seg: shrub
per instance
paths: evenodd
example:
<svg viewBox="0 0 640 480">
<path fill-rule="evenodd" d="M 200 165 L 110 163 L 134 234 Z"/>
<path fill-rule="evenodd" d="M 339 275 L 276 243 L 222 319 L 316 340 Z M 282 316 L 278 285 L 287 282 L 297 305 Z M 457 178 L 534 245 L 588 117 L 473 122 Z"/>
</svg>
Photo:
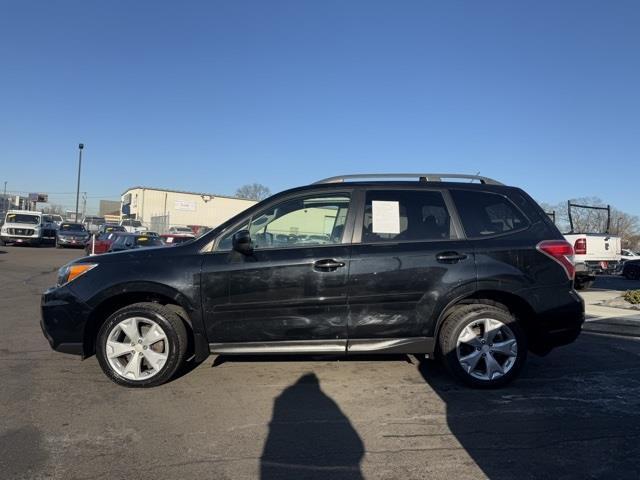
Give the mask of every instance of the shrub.
<svg viewBox="0 0 640 480">
<path fill-rule="evenodd" d="M 635 305 L 640 303 L 640 290 L 629 290 L 624 293 L 623 298 L 628 302 Z"/>
</svg>

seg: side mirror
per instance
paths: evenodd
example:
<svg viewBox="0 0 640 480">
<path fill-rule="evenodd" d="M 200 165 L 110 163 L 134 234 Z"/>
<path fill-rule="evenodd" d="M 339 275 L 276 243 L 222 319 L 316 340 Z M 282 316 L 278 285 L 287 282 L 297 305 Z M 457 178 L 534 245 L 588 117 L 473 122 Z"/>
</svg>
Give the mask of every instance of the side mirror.
<svg viewBox="0 0 640 480">
<path fill-rule="evenodd" d="M 253 248 L 250 233 L 248 230 L 240 230 L 233 235 L 232 240 L 232 246 L 234 250 L 245 255 L 249 255 L 253 252 Z"/>
</svg>

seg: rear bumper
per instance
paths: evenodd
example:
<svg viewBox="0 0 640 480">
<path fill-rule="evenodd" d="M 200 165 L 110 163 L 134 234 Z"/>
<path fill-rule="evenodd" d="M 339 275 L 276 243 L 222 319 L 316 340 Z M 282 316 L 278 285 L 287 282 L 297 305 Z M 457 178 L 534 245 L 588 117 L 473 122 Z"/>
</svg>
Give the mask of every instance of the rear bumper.
<svg viewBox="0 0 640 480">
<path fill-rule="evenodd" d="M 611 261 L 585 261 L 584 264 L 587 272 L 594 274 L 611 274 L 615 272 L 619 269 L 619 263 L 616 259 Z"/>
<path fill-rule="evenodd" d="M 542 289 L 536 289 L 530 292 L 528 296 L 536 311 L 535 316 L 527 324 L 531 349 L 534 353 L 545 354 L 557 347 L 569 344 L 576 340 L 580 333 L 585 319 L 585 311 L 584 300 L 575 290 L 566 288 L 551 288 L 547 287 Z"/>
<path fill-rule="evenodd" d="M 84 334 L 86 322 L 90 311 L 88 307 L 74 296 L 66 286 L 56 288 L 52 288 L 43 293 L 41 303 L 41 315 L 40 326 L 52 349 L 60 352 L 84 356 Z"/>
</svg>

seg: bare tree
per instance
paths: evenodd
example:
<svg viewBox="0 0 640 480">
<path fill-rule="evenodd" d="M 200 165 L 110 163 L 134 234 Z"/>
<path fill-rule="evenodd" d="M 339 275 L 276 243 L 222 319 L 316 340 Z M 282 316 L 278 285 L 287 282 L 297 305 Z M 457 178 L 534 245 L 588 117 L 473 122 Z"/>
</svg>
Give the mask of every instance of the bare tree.
<svg viewBox="0 0 640 480">
<path fill-rule="evenodd" d="M 62 205 L 50 203 L 49 205 L 42 208 L 42 212 L 47 214 L 51 214 L 64 215 L 65 211 L 64 207 Z"/>
<path fill-rule="evenodd" d="M 610 220 L 609 233 L 621 237 L 623 248 L 634 248 L 640 237 L 640 221 L 637 216 L 631 215 L 612 207 Z M 595 233 L 600 232 L 604 233 L 607 225 L 606 211 L 575 208 L 572 212 L 572 218 L 575 232 Z M 563 202 L 555 206 L 541 202 L 541 207 L 548 213 L 555 211 L 556 216 L 555 220 L 557 225 L 562 232 L 569 232 L 568 202 Z M 576 199 L 572 199 L 571 203 L 594 206 L 606 207 L 605 203 L 598 197 L 583 197 Z"/>
<path fill-rule="evenodd" d="M 271 193 L 269 188 L 261 184 L 257 183 L 247 184 L 237 189 L 236 196 L 239 198 L 254 200 L 259 201 L 269 197 Z"/>
</svg>

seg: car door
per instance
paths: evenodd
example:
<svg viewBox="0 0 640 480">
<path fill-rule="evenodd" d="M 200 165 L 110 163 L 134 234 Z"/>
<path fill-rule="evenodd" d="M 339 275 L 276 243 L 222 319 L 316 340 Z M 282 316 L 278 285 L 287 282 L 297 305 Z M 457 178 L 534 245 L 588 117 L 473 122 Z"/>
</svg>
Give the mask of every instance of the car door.
<svg viewBox="0 0 640 480">
<path fill-rule="evenodd" d="M 349 351 L 393 348 L 399 343 L 387 343 L 386 339 L 414 339 L 418 337 L 432 337 L 437 315 L 455 293 L 474 289 L 476 276 L 473 250 L 461 237 L 461 227 L 452 212 L 453 207 L 447 191 L 425 188 L 418 189 L 403 188 L 395 189 L 370 189 L 361 193 L 362 213 L 356 221 L 349 280 Z"/>
<path fill-rule="evenodd" d="M 222 235 L 216 242 L 213 252 L 207 255 L 203 264 L 201 283 L 204 315 L 209 341 L 217 344 L 253 342 L 261 342 L 267 352 L 271 348 L 284 348 L 281 342 L 292 342 L 290 347 L 303 351 L 344 351 L 346 346 L 347 324 L 347 297 L 346 288 L 350 259 L 350 246 L 343 240 L 351 237 L 353 214 L 350 208 L 350 190 L 326 193 L 322 192 L 298 194 L 269 204 Z M 232 250 L 232 236 L 236 231 L 249 229 L 254 251 L 247 255 Z M 224 351 L 224 345 L 219 345 L 212 350 Z"/>
</svg>

